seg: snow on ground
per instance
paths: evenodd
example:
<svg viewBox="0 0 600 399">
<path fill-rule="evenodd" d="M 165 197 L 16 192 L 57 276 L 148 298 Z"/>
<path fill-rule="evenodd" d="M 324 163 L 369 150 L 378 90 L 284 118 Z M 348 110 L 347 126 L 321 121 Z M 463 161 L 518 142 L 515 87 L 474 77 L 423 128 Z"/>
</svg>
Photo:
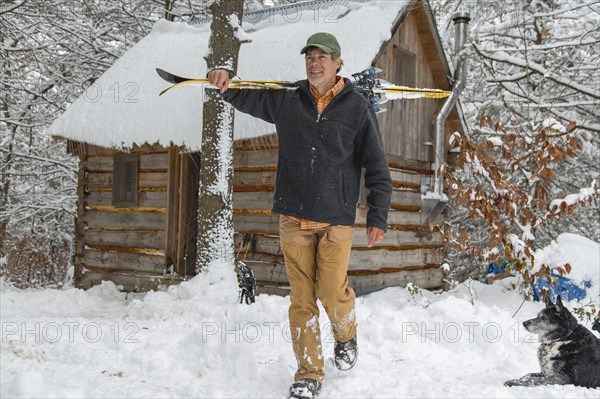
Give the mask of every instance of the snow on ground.
<svg viewBox="0 0 600 399">
<path fill-rule="evenodd" d="M 122 294 L 112 283 L 106 283 L 88 290 L 17 289 L 4 282 L 0 283 L 2 328 L 0 397 L 130 397 L 285 398 L 295 370 L 295 363 L 287 329 L 288 298 L 260 295 L 252 306 L 236 304 L 237 290 L 233 274 L 214 271 L 208 277 L 198 278 L 163 291 L 133 295 Z M 357 366 L 349 372 L 336 371 L 332 362 L 333 341 L 324 311 L 321 316 L 325 353 L 327 358 L 326 377 L 321 398 L 471 397 L 599 398 L 600 390 L 565 386 L 506 388 L 502 382 L 539 370 L 536 358 L 537 340 L 522 328 L 521 322 L 534 316 L 541 308 L 541 304 L 528 302 L 512 317 L 523 301 L 511 288 L 508 278 L 490 286 L 474 282 L 462 284 L 448 293 L 436 294 L 423 290 L 423 296 L 413 297 L 403 288 L 389 288 L 357 299 L 360 356 Z M 590 299 L 598 302 L 600 254 L 598 244 L 576 235 L 562 235 L 546 251 L 547 260 L 569 255 L 575 272 L 592 278 L 594 285 L 589 292 Z"/>
</svg>

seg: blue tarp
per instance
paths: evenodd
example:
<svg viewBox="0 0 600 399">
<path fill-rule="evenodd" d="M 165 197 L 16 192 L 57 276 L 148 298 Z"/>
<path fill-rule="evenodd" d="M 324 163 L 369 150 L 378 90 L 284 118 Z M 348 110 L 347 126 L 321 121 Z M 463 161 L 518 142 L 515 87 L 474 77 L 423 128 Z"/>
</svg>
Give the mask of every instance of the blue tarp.
<svg viewBox="0 0 600 399">
<path fill-rule="evenodd" d="M 536 285 L 533 286 L 534 301 L 540 301 L 543 299 L 542 292 L 543 289 L 550 291 L 550 298 L 552 302 L 556 302 L 556 298 L 559 294 L 562 299 L 567 301 L 576 300 L 580 301 L 586 298 L 586 289 L 591 287 L 591 281 L 584 281 L 581 287 L 579 286 L 570 279 L 566 277 L 551 273 L 550 277 L 552 280 L 549 285 L 546 278 L 541 278 Z M 557 282 L 556 286 L 554 286 L 554 282 L 555 278 Z"/>
<path fill-rule="evenodd" d="M 486 274 L 486 285 L 487 283 L 487 278 L 492 277 L 493 277 L 500 274 L 504 274 L 506 271 L 507 262 L 505 260 L 500 267 L 496 263 L 492 262 L 488 264 L 488 266 Z"/>
<path fill-rule="evenodd" d="M 561 295 L 562 299 L 567 301 L 576 300 L 582 300 L 586 298 L 586 289 L 591 288 L 591 281 L 584 281 L 582 285 L 578 285 L 569 278 L 552 273 L 550 276 L 551 280 L 549 284 L 546 278 L 542 277 L 533 287 L 534 301 L 540 301 L 543 299 L 542 290 L 549 290 L 551 301 L 555 303 L 557 295 Z M 499 266 L 494 262 L 488 264 L 486 279 L 485 281 L 487 285 L 487 278 L 506 273 L 507 262 L 503 262 L 501 266 Z M 514 275 L 514 271 L 510 271 L 510 275 Z M 556 279 L 556 286 L 554 286 L 554 282 Z"/>
</svg>

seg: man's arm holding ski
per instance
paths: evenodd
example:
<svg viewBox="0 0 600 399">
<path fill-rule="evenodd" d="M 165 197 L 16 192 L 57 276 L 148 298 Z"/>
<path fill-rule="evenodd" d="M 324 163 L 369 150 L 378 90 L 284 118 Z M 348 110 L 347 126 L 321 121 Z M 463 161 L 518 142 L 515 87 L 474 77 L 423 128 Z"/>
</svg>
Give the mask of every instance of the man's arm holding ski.
<svg viewBox="0 0 600 399">
<path fill-rule="evenodd" d="M 226 69 L 218 68 L 208 72 L 207 77 L 212 86 L 220 91 L 223 99 L 234 107 L 239 111 L 263 120 L 269 123 L 275 123 L 279 114 L 284 97 L 290 92 L 287 90 L 276 90 L 263 88 L 259 90 L 241 90 L 237 85 L 237 80 L 229 79 L 236 74 Z M 298 87 L 293 83 L 293 91 Z"/>
</svg>

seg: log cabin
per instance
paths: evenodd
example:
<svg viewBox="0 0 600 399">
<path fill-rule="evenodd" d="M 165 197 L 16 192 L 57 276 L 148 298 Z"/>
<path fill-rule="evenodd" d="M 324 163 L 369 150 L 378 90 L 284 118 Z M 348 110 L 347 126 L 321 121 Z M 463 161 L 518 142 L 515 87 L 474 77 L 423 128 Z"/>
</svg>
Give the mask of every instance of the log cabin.
<svg viewBox="0 0 600 399">
<path fill-rule="evenodd" d="M 156 66 L 186 76 L 204 76 L 207 68 L 202 56 L 207 52 L 210 29 L 207 20 L 186 24 L 158 21 L 150 33 L 126 52 L 50 126 L 50 135 L 66 141 L 68 152 L 79 158 L 76 229 L 75 272 L 76 287 L 87 288 L 109 279 L 126 291 L 143 292 L 190 278 L 195 274 L 198 176 L 202 160 L 201 139 L 203 89 L 181 88 L 159 97 L 158 93 L 167 86 L 155 73 Z M 341 74 L 347 76 L 372 66 L 382 69 L 381 78 L 400 85 L 452 90 L 452 74 L 427 0 L 373 2 L 362 0 L 316 0 L 244 13 L 243 29 L 253 38 L 240 49 L 238 77 L 293 80 L 305 78 L 303 57 L 298 53 L 309 35 L 319 30 L 333 33 L 341 43 L 344 66 Z M 389 219 L 389 232 L 381 244 L 368 249 L 365 234 L 366 203 L 364 191 L 357 206 L 356 230 L 348 273 L 351 285 L 359 295 L 391 286 L 404 286 L 410 282 L 427 289 L 442 289 L 444 274 L 443 263 L 447 254 L 439 227 L 447 217 L 448 207 L 428 220 L 422 201 L 432 187 L 436 162 L 434 151 L 434 121 L 446 99 L 392 100 L 383 105 L 387 111 L 378 115 L 394 187 Z M 244 260 L 254 271 L 260 292 L 285 295 L 289 292 L 283 257 L 279 247 L 278 216 L 270 211 L 276 173 L 277 141 L 272 125 L 235 112 L 233 216 L 236 250 L 246 236 L 253 243 Z M 466 129 L 458 102 L 443 122 L 443 139 L 446 143 L 452 133 Z"/>
</svg>

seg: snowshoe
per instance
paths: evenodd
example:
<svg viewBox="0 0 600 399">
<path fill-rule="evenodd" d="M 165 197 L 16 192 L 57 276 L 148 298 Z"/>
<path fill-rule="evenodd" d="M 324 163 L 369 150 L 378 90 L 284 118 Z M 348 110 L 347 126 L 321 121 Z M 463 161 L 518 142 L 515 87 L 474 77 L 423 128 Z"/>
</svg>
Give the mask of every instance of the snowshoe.
<svg viewBox="0 0 600 399">
<path fill-rule="evenodd" d="M 295 382 L 290 386 L 289 393 L 289 399 L 311 399 L 315 398 L 319 395 L 322 386 L 321 382 L 308 378 L 304 378 L 300 380 Z"/>
<path fill-rule="evenodd" d="M 357 340 L 355 335 L 355 337 L 345 342 L 336 341 L 334 349 L 334 362 L 336 367 L 340 370 L 345 371 L 349 370 L 354 367 L 357 361 L 358 353 Z"/>
</svg>

